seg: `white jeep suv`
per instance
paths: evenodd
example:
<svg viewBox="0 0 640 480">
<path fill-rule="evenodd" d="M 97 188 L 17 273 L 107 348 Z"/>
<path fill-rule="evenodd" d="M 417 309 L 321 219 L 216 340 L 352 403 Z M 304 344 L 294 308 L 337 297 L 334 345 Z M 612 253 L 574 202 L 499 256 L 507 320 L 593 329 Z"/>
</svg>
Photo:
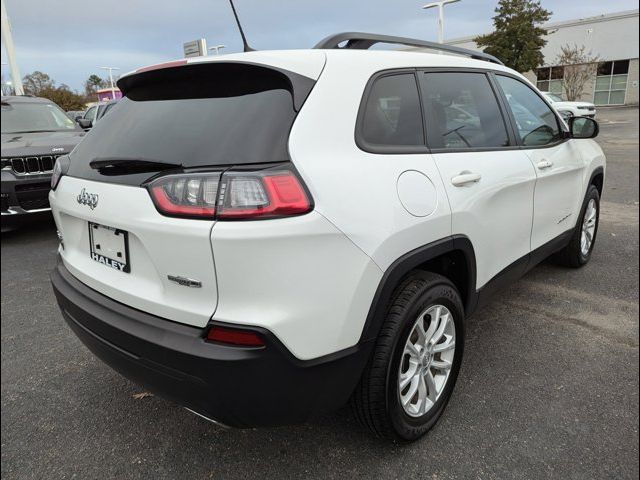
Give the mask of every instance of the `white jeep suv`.
<svg viewBox="0 0 640 480">
<path fill-rule="evenodd" d="M 550 102 L 553 107 L 565 118 L 568 118 L 572 116 L 581 116 L 595 118 L 596 114 L 596 108 L 593 103 L 581 101 L 566 101 L 562 99 L 562 97 L 556 94 L 548 92 L 542 92 L 546 100 Z"/>
<path fill-rule="evenodd" d="M 143 68 L 122 77 L 118 83 L 125 97 L 56 168 L 50 198 L 61 242 L 52 281 L 58 303 L 71 329 L 98 357 L 129 378 L 211 420 L 234 427 L 277 425 L 303 421 L 313 414 L 352 403 L 355 415 L 375 433 L 392 439 L 414 440 L 436 423 L 451 395 L 462 360 L 466 320 L 490 295 L 554 253 L 563 264 L 578 268 L 589 260 L 595 241 L 605 165 L 604 153 L 592 139 L 599 131 L 594 120 L 575 117 L 567 126 L 527 79 L 485 54 L 408 39 L 351 33 L 329 37 L 312 50 L 254 52 L 185 60 Z M 378 41 L 445 50 L 446 56 L 415 51 L 366 51 Z"/>
</svg>

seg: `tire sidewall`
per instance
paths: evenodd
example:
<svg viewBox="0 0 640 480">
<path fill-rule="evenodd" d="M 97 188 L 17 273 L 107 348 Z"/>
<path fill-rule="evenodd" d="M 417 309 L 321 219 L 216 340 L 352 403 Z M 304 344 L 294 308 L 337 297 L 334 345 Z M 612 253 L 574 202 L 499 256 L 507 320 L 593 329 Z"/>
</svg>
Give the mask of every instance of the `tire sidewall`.
<svg viewBox="0 0 640 480">
<path fill-rule="evenodd" d="M 403 323 L 395 342 L 387 376 L 387 404 L 391 422 L 398 436 L 405 440 L 413 440 L 422 435 L 434 425 L 442 413 L 453 391 L 462 361 L 464 344 L 464 312 L 458 292 L 454 287 L 446 283 L 426 287 L 423 291 L 417 294 L 403 314 Z M 421 417 L 412 417 L 407 414 L 401 404 L 397 387 L 399 368 L 405 344 L 419 314 L 436 303 L 448 308 L 453 317 L 456 333 L 456 344 L 452 369 L 445 388 L 434 406 Z"/>
</svg>

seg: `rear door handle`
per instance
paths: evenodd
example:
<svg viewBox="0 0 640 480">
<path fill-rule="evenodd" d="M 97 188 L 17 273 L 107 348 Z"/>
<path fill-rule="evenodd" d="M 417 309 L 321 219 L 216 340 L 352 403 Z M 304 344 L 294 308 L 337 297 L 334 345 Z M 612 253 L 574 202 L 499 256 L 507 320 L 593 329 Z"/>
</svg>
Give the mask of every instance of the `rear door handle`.
<svg viewBox="0 0 640 480">
<path fill-rule="evenodd" d="M 543 170 L 549 168 L 553 166 L 553 162 L 546 160 L 542 160 L 537 163 L 537 168 L 541 170 Z"/>
<path fill-rule="evenodd" d="M 468 171 L 464 171 L 459 174 L 451 178 L 451 182 L 454 186 L 459 187 L 464 186 L 470 184 L 479 182 L 481 178 L 481 175 L 477 173 L 473 173 Z"/>
</svg>

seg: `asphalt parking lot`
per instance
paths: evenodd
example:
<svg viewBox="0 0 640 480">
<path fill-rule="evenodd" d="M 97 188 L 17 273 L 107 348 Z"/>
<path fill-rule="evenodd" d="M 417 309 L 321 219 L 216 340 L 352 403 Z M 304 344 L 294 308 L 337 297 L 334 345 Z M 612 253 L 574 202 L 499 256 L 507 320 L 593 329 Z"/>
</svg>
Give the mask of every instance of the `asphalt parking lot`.
<svg viewBox="0 0 640 480">
<path fill-rule="evenodd" d="M 258 430 L 222 430 L 161 398 L 139 395 L 143 391 L 95 359 L 62 321 L 47 277 L 55 262 L 57 241 L 52 221 L 3 235 L 1 252 L 2 360 L 1 402 L 2 414 L 2 478 L 90 478 L 282 478 L 414 478 L 437 479 L 472 478 L 638 478 L 638 213 L 638 108 L 600 110 L 601 133 L 598 139 L 609 159 L 599 236 L 591 263 L 581 270 L 567 270 L 545 262 L 504 292 L 470 321 L 462 370 L 452 399 L 440 423 L 422 440 L 410 445 L 394 445 L 375 439 L 358 426 L 347 410 L 325 415 L 304 425 Z"/>
</svg>

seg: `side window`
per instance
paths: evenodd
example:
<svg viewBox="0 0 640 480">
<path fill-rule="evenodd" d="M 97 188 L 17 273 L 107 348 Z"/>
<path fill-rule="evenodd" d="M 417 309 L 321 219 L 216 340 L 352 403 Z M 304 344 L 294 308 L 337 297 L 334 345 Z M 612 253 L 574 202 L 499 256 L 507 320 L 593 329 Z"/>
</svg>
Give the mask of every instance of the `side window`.
<svg viewBox="0 0 640 480">
<path fill-rule="evenodd" d="M 370 90 L 361 120 L 361 131 L 362 138 L 367 144 L 383 146 L 417 146 L 424 145 L 424 134 L 418 90 L 415 77 L 412 73 L 383 76 L 377 79 Z"/>
<path fill-rule="evenodd" d="M 93 121 L 95 117 L 96 113 L 96 107 L 94 106 L 92 107 L 90 107 L 85 113 L 83 118 Z"/>
<path fill-rule="evenodd" d="M 504 93 L 514 117 L 522 143 L 526 146 L 542 146 L 557 142 L 562 138 L 562 133 L 556 116 L 550 107 L 528 86 L 519 80 L 501 75 L 497 75 L 497 79 Z"/>
<path fill-rule="evenodd" d="M 510 144 L 505 122 L 488 79 L 484 73 L 448 72 L 428 72 L 423 75 L 423 96 L 424 108 L 427 115 L 427 133 L 430 147 L 435 148 L 454 149 L 504 147 Z"/>
</svg>

